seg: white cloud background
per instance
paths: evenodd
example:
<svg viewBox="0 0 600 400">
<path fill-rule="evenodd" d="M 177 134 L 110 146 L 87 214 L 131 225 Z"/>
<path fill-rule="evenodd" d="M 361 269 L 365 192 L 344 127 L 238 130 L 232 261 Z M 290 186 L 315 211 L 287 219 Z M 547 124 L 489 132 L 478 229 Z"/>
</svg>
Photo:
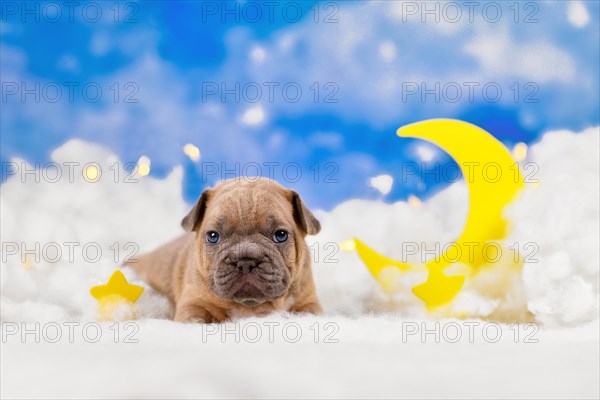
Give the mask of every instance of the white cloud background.
<svg viewBox="0 0 600 400">
<path fill-rule="evenodd" d="M 295 345 L 279 336 L 271 343 L 264 331 L 258 344 L 221 339 L 220 333 L 207 337 L 201 325 L 186 325 L 163 320 L 172 312 L 167 301 L 126 270 L 129 280 L 147 287 L 137 304 L 137 344 L 114 343 L 109 323 L 101 324 L 105 336 L 93 345 L 76 336 L 75 343 L 49 344 L 19 344 L 18 336 L 11 335 L 3 345 L 2 397 L 53 395 L 61 397 L 101 396 L 222 397 L 243 396 L 310 397 L 358 395 L 366 397 L 390 395 L 411 396 L 462 392 L 480 397 L 491 391 L 498 395 L 572 396 L 591 397 L 598 395 L 598 186 L 600 165 L 598 155 L 598 127 L 580 133 L 550 132 L 531 151 L 530 161 L 539 164 L 539 186 L 526 190 L 509 210 L 514 231 L 506 241 L 535 242 L 539 245 L 539 263 L 529 263 L 506 284 L 496 274 L 480 273 L 491 278 L 470 284 L 456 300 L 455 309 L 475 318 L 510 320 L 531 313 L 542 328 L 535 336 L 538 344 L 514 343 L 514 326 L 498 325 L 504 336 L 494 345 L 481 338 L 457 344 L 401 339 L 407 324 L 426 323 L 429 330 L 436 324 L 410 292 L 411 278 L 405 281 L 401 292 L 391 298 L 382 292 L 354 253 L 337 253 L 326 245 L 357 235 L 388 256 L 401 258 L 401 241 L 449 242 L 459 234 L 467 206 L 466 188 L 459 182 L 418 206 L 403 202 L 388 204 L 379 201 L 349 200 L 330 212 L 316 211 L 324 230 L 308 244 L 319 249 L 314 275 L 326 315 L 319 318 L 281 314 L 223 325 L 230 333 L 248 326 L 295 323 L 304 334 Z M 17 175 L 4 184 L 0 197 L 3 242 L 24 243 L 30 250 L 36 242 L 96 242 L 105 250 L 115 243 L 137 242 L 143 252 L 180 233 L 179 222 L 187 208 L 181 196 L 181 169 L 177 169 L 164 179 L 144 177 L 137 183 L 115 183 L 109 173 L 93 184 L 79 176 L 73 183 L 21 183 Z M 29 268 L 24 268 L 18 256 L 7 256 L 0 267 L 2 323 L 29 322 L 85 322 L 95 319 L 96 305 L 88 291 L 91 286 L 104 282 L 116 267 L 110 250 L 96 263 L 86 262 L 77 249 L 75 262 L 49 262 L 29 260 Z M 73 140 L 53 152 L 52 159 L 59 164 L 67 160 L 85 163 L 92 157 L 106 172 L 119 158 L 99 146 Z M 309 333 L 316 325 L 336 324 L 338 344 L 316 344 Z M 274 384 L 270 376 L 283 367 L 299 381 L 283 373 Z M 483 320 L 475 319 L 477 335 L 482 335 Z M 431 379 L 443 380 L 442 386 L 425 384 Z M 442 318 L 441 324 L 464 322 Z M 364 386 L 365 379 L 374 383 Z"/>
<path fill-rule="evenodd" d="M 72 140 L 52 153 L 53 161 L 63 166 L 63 177 L 58 183 L 33 181 L 34 176 L 25 176 L 26 184 L 20 181 L 22 174 L 13 175 L 2 187 L 2 241 L 18 243 L 20 251 L 2 262 L 2 315 L 5 320 L 36 320 L 40 318 L 90 318 L 93 314 L 93 302 L 86 292 L 89 287 L 105 279 L 115 265 L 110 247 L 116 241 L 122 249 L 127 242 L 137 242 L 141 251 L 146 251 L 180 234 L 179 222 L 187 209 L 181 193 L 181 169 L 177 169 L 163 180 L 147 177 L 136 177 L 138 183 L 126 183 L 124 170 L 115 184 L 113 164 L 120 162 L 115 155 L 99 146 Z M 522 254 L 532 254 L 526 245 L 533 242 L 539 249 L 507 285 L 501 273 L 489 272 L 497 287 L 493 291 L 483 279 L 475 279 L 457 300 L 454 310 L 475 317 L 520 321 L 529 312 L 540 322 L 551 325 L 568 325 L 585 323 L 598 317 L 598 198 L 599 157 L 598 152 L 598 128 L 591 128 L 581 133 L 549 132 L 542 141 L 531 148 L 530 159 L 539 169 L 534 178 L 540 180 L 539 186 L 528 188 L 509 210 L 514 231 L 506 240 L 506 248 L 519 243 Z M 316 211 L 323 224 L 323 233 L 308 240 L 315 252 L 315 272 L 319 290 L 326 310 L 334 314 L 359 315 L 365 312 L 394 310 L 416 316 L 426 316 L 423 306 L 410 292 L 410 288 L 425 278 L 421 275 L 407 275 L 396 297 L 389 299 L 381 292 L 356 255 L 339 251 L 336 244 L 353 237 L 359 237 L 384 254 L 397 259 L 403 259 L 402 242 L 425 243 L 424 249 L 433 249 L 436 243 L 449 243 L 459 235 L 468 207 L 466 187 L 459 181 L 423 203 L 350 200 L 341 204 L 329 212 Z M 56 263 L 29 261 L 30 269 L 23 269 L 20 255 L 24 249 L 32 249 L 36 244 L 61 243 L 64 259 Z M 68 262 L 64 242 L 98 243 L 105 252 L 98 263 L 86 262 L 78 248 L 75 262 Z M 90 183 L 83 179 L 81 167 L 91 160 L 100 163 L 102 175 L 97 183 Z M 77 179 L 70 184 L 64 165 L 68 161 L 80 163 L 74 169 Z M 146 308 L 142 300 L 142 314 L 149 316 L 162 315 L 169 310 Z M 57 314 L 38 313 L 33 303 L 56 310 Z M 15 160 L 21 171 L 25 168 L 23 161 Z"/>
</svg>

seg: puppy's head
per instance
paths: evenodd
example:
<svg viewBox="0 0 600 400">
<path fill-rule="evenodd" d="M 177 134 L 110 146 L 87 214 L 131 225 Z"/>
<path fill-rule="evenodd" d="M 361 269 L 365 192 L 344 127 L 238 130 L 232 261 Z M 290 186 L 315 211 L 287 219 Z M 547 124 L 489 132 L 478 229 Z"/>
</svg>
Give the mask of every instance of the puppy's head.
<svg viewBox="0 0 600 400">
<path fill-rule="evenodd" d="M 209 288 L 220 298 L 250 307 L 284 296 L 301 268 L 308 251 L 303 238 L 308 234 L 317 234 L 320 230 L 320 223 L 306 207 L 297 193 L 266 179 L 256 179 L 252 181 L 238 179 L 223 182 L 215 188 L 204 191 L 197 203 L 181 223 L 184 229 L 197 232 L 200 262 L 200 274 L 206 278 Z"/>
</svg>

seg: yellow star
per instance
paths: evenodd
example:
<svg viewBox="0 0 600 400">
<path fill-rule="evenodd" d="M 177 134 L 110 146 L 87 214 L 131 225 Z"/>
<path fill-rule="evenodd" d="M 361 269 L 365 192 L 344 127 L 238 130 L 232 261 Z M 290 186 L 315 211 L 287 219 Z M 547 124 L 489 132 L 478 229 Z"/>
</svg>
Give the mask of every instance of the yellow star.
<svg viewBox="0 0 600 400">
<path fill-rule="evenodd" d="M 101 303 L 109 299 L 121 298 L 133 303 L 137 300 L 144 290 L 143 287 L 128 283 L 125 277 L 121 271 L 117 270 L 111 275 L 109 280 L 106 284 L 92 287 L 90 290 L 92 296 Z"/>
<path fill-rule="evenodd" d="M 465 277 L 460 275 L 448 276 L 442 271 L 436 268 L 430 270 L 427 281 L 413 288 L 412 290 L 415 295 L 425 302 L 429 310 L 439 306 L 449 303 L 461 289 L 465 281 Z"/>
</svg>

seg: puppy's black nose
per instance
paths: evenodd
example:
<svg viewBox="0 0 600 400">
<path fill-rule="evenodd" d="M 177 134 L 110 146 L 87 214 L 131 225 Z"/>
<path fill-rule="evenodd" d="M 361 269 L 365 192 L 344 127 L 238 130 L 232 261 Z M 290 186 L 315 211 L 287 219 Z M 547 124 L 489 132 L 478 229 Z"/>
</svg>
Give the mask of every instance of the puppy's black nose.
<svg viewBox="0 0 600 400">
<path fill-rule="evenodd" d="M 255 260 L 251 259 L 242 259 L 238 261 L 237 262 L 237 267 L 243 275 L 247 275 L 248 274 L 256 267 L 256 263 Z"/>
</svg>

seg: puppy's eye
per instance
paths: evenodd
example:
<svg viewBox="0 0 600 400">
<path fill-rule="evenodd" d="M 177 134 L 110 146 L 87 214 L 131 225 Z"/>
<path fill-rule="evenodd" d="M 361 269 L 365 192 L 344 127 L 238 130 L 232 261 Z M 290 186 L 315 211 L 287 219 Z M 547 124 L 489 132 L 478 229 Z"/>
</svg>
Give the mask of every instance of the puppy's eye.
<svg viewBox="0 0 600 400">
<path fill-rule="evenodd" d="M 215 244 L 219 242 L 220 236 L 218 232 L 214 231 L 208 231 L 206 235 L 206 239 L 208 243 Z"/>
<path fill-rule="evenodd" d="M 288 238 L 289 235 L 287 231 L 283 230 L 277 230 L 274 234 L 273 236 L 273 240 L 278 243 L 280 243 L 285 242 Z"/>
</svg>

